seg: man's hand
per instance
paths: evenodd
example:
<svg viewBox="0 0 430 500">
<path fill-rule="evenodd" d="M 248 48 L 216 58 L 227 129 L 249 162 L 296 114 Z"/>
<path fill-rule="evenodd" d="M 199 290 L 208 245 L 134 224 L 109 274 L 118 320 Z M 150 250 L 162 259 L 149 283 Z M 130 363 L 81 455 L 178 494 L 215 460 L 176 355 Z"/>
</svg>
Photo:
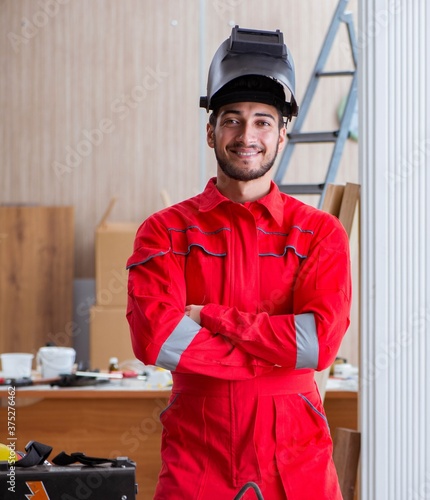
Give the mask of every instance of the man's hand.
<svg viewBox="0 0 430 500">
<path fill-rule="evenodd" d="M 185 314 L 188 316 L 197 323 L 201 325 L 200 312 L 202 310 L 203 306 L 195 305 L 187 305 L 185 308 Z"/>
</svg>

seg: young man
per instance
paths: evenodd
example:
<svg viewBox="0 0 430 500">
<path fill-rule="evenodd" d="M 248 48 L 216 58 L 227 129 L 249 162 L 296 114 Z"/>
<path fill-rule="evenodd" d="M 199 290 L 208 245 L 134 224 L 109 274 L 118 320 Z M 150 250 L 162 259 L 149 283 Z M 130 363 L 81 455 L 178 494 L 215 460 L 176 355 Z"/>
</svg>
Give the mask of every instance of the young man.
<svg viewBox="0 0 430 500">
<path fill-rule="evenodd" d="M 129 300 L 127 312 L 135 355 L 146 364 L 160 366 L 172 371 L 173 386 L 170 404 L 163 413 L 162 466 L 155 496 L 158 500 L 231 500 L 248 482 L 257 484 L 266 500 L 340 500 L 341 496 L 332 459 L 332 441 L 320 397 L 314 381 L 314 371 L 326 368 L 333 362 L 349 322 L 351 292 L 348 238 L 338 219 L 282 193 L 271 180 L 271 168 L 287 139 L 282 116 L 289 119 L 297 109 L 294 99 L 291 57 L 284 45 L 280 56 L 268 55 L 266 46 L 260 51 L 254 44 L 234 46 L 229 39 L 229 45 L 221 45 L 223 56 L 215 55 L 211 72 L 221 81 L 213 85 L 209 76 L 208 97 L 202 101 L 212 112 L 207 129 L 207 143 L 214 151 L 217 162 L 217 176 L 209 181 L 203 193 L 155 214 L 143 223 L 137 234 L 134 252 L 129 261 Z M 248 73 L 237 76 L 236 70 L 250 54 L 254 63 Z M 266 72 L 280 62 L 287 63 L 281 75 Z M 290 83 L 291 101 L 287 103 L 283 85 L 278 81 Z M 228 67 L 230 57 L 234 58 L 234 65 Z M 243 498 L 252 498 L 249 491 Z"/>
</svg>

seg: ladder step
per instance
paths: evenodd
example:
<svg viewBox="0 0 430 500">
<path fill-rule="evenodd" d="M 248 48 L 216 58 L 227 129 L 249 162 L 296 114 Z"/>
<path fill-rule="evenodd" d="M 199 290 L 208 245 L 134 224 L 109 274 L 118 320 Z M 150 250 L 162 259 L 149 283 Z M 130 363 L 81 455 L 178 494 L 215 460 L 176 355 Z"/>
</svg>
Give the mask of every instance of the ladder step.
<svg viewBox="0 0 430 500">
<path fill-rule="evenodd" d="M 324 182 L 320 184 L 292 184 L 278 185 L 281 192 L 288 194 L 321 194 L 323 191 L 325 186 Z"/>
<path fill-rule="evenodd" d="M 291 143 L 301 143 L 324 142 L 335 142 L 339 133 L 339 129 L 334 131 L 322 132 L 305 132 L 291 133 L 287 134 L 288 138 Z"/>
<path fill-rule="evenodd" d="M 337 71 L 324 71 L 318 72 L 314 75 L 317 77 L 324 77 L 343 76 L 354 76 L 355 72 L 355 70 L 341 70 Z"/>
</svg>

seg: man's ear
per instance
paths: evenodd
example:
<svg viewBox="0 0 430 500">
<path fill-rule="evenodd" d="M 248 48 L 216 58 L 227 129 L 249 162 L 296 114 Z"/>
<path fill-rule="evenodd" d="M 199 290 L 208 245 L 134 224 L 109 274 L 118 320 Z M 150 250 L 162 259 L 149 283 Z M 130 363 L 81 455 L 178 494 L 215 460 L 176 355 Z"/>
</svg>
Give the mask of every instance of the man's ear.
<svg viewBox="0 0 430 500">
<path fill-rule="evenodd" d="M 287 140 L 287 136 L 286 135 L 287 131 L 285 126 L 283 126 L 280 130 L 278 142 L 278 152 L 281 152 L 284 148 L 286 144 Z"/>
<path fill-rule="evenodd" d="M 208 122 L 206 129 L 207 127 L 207 143 L 209 147 L 214 148 L 215 141 L 214 136 L 215 132 L 214 131 L 214 127 L 209 123 Z"/>
</svg>

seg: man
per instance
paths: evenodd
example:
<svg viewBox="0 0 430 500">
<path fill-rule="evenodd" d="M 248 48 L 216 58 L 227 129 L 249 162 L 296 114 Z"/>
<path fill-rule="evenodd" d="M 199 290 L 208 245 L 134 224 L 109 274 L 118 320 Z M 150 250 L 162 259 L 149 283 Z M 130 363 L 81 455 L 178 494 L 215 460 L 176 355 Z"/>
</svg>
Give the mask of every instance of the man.
<svg viewBox="0 0 430 500">
<path fill-rule="evenodd" d="M 208 94 L 200 103 L 212 112 L 207 129 L 207 144 L 214 149 L 217 162 L 217 176 L 209 181 L 203 193 L 148 217 L 138 231 L 133 255 L 129 258 L 129 300 L 127 313 L 135 355 L 145 363 L 172 370 L 173 386 L 170 404 L 160 417 L 163 425 L 162 466 L 155 496 L 159 500 L 191 499 L 230 500 L 247 484 L 256 484 L 266 500 L 333 500 L 342 499 L 332 459 L 332 444 L 324 410 L 314 380 L 314 371 L 331 366 L 348 325 L 351 294 L 348 236 L 336 218 L 281 193 L 270 177 L 275 159 L 286 143 L 286 131 L 283 120 L 298 112 L 294 97 L 294 72 L 291 57 L 279 32 L 246 31 L 236 27 L 215 55 L 209 74 Z M 269 46 L 259 43 L 262 36 L 270 37 Z M 292 99 L 287 102 L 284 86 L 289 90 Z"/>
</svg>

